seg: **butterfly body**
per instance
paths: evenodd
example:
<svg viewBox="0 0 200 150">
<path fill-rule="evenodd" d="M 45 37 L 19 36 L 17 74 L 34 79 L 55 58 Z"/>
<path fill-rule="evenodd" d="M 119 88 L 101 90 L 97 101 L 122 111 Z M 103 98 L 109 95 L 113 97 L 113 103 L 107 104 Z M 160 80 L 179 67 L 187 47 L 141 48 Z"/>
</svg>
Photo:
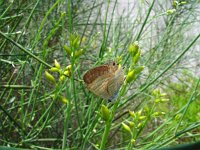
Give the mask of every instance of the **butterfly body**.
<svg viewBox="0 0 200 150">
<path fill-rule="evenodd" d="M 102 98 L 110 100 L 116 97 L 117 94 L 120 88 L 123 83 L 124 79 L 124 73 L 122 68 L 114 62 L 112 63 L 103 65 L 92 69 L 87 72 L 86 73 L 83 78 L 83 79 L 86 84 L 88 89 L 95 94 Z"/>
</svg>

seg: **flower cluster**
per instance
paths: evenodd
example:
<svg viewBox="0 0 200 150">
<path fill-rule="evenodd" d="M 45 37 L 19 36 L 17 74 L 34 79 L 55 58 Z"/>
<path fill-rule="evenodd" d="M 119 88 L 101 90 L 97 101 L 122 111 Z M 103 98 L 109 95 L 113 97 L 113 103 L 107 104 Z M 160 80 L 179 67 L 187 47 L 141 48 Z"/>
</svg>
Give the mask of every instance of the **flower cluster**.
<svg viewBox="0 0 200 150">
<path fill-rule="evenodd" d="M 148 106 L 144 107 L 144 108 L 136 112 L 132 111 L 129 111 L 129 115 L 130 115 L 129 119 L 125 120 L 122 124 L 123 129 L 129 133 L 130 133 L 131 137 L 129 145 L 134 145 L 136 140 L 137 139 L 139 135 L 147 125 L 149 121 L 153 118 L 165 115 L 165 112 L 161 111 L 157 111 L 158 104 L 160 103 L 164 103 L 169 101 L 170 100 L 164 97 L 166 97 L 166 93 L 162 93 L 159 88 L 155 90 L 153 90 L 152 95 L 152 99 L 149 101 Z M 153 105 L 152 103 L 153 101 Z"/>
<path fill-rule="evenodd" d="M 51 72 L 55 72 L 59 73 L 59 82 L 62 82 L 66 77 L 70 77 L 71 75 L 71 65 L 69 65 L 63 69 L 61 67 L 58 61 L 55 59 L 54 62 L 54 67 L 50 68 L 49 71 Z M 53 75 L 46 71 L 45 72 L 46 78 L 51 82 L 54 84 L 58 83 L 56 81 L 56 80 Z"/>
<path fill-rule="evenodd" d="M 71 65 L 66 66 L 68 67 L 62 68 L 61 68 L 60 64 L 55 58 L 54 62 L 54 66 L 49 69 L 50 73 L 48 71 L 45 71 L 45 75 L 47 79 L 57 87 L 60 87 L 56 85 L 58 85 L 58 84 L 63 82 L 66 78 L 66 77 L 70 77 L 71 75 Z M 59 95 L 61 94 L 56 95 L 58 94 L 53 94 L 52 98 L 54 99 L 58 99 L 57 98 L 63 102 L 63 103 L 67 104 L 68 102 L 68 101 L 66 97 Z M 59 78 L 57 82 L 55 78 L 51 73 L 58 73 L 59 74 Z"/>
<path fill-rule="evenodd" d="M 68 56 L 73 58 L 76 59 L 80 57 L 84 52 L 84 49 L 86 49 L 81 47 L 81 42 L 85 42 L 85 37 L 81 40 L 80 36 L 76 34 L 72 34 L 69 38 L 69 45 L 64 45 L 64 49 L 68 55 Z"/>
<path fill-rule="evenodd" d="M 137 111 L 139 112 L 129 111 L 130 118 L 132 119 L 124 121 L 122 124 L 123 129 L 128 132 L 129 132 L 131 136 L 130 143 L 131 144 L 135 144 L 136 139 L 139 132 L 144 126 L 146 123 L 147 117 L 146 115 L 142 115 L 144 114 L 142 110 Z"/>
<path fill-rule="evenodd" d="M 167 15 L 171 15 L 175 13 L 177 12 L 175 11 L 179 10 L 177 9 L 184 5 L 188 3 L 185 1 L 178 1 L 174 0 L 172 4 L 173 8 L 172 9 L 168 9 L 166 12 Z"/>
<path fill-rule="evenodd" d="M 131 65 L 128 72 L 126 79 L 126 83 L 131 83 L 132 81 L 136 79 L 137 75 L 139 75 L 142 71 L 144 68 L 144 66 L 136 66 L 137 63 L 141 55 L 141 51 L 138 43 L 137 41 L 135 42 L 130 44 L 129 49 L 128 48 L 131 58 Z"/>
</svg>

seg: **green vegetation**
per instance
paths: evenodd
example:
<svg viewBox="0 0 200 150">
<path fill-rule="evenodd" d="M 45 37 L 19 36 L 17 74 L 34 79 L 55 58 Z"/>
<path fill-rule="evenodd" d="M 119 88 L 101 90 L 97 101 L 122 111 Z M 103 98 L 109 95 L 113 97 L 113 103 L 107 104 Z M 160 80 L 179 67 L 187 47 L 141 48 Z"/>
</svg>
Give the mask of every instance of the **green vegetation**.
<svg viewBox="0 0 200 150">
<path fill-rule="evenodd" d="M 0 148 L 16 149 L 20 148 L 25 149 L 98 149 L 102 150 L 106 149 L 155 149 L 196 142 L 200 140 L 200 66 L 199 62 L 200 24 L 199 17 L 200 0 L 170 1 L 157 0 L 147 1 L 117 1 L 55 0 L 40 0 L 34 1 L 12 0 L 0 0 L 0 144 Z M 124 69 L 126 77 L 116 100 L 110 103 L 89 92 L 83 80 L 83 75 L 90 69 L 113 60 L 119 63 Z"/>
</svg>

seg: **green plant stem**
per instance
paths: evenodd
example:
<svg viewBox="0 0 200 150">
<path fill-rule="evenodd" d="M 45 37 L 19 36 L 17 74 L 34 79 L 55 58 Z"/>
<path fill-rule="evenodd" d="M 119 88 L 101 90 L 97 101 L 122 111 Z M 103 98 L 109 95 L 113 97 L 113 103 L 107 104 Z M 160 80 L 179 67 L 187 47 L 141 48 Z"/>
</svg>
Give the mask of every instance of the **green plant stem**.
<svg viewBox="0 0 200 150">
<path fill-rule="evenodd" d="M 99 54 L 99 58 L 101 58 L 102 60 L 103 57 L 107 42 L 106 39 L 107 41 L 106 33 L 106 29 L 107 25 L 106 27 L 107 23 L 107 18 L 110 4 L 110 0 L 108 0 L 107 4 L 108 2 L 106 9 L 105 19 L 104 22 L 104 26 L 103 39 Z"/>
<path fill-rule="evenodd" d="M 57 0 L 53 5 L 51 8 L 50 6 L 50 8 L 45 15 L 45 16 L 42 21 L 39 28 L 37 33 L 35 37 L 35 39 L 32 45 L 32 48 L 33 50 L 41 39 L 41 33 L 44 28 L 45 25 L 48 19 L 48 18 L 53 11 L 54 10 L 56 9 L 58 4 L 59 4 L 61 0 Z"/>
<path fill-rule="evenodd" d="M 134 137 L 133 133 L 131 133 L 131 138 L 129 144 L 128 143 L 128 148 L 126 149 L 131 150 L 133 149 L 133 145 L 132 140 Z"/>
<path fill-rule="evenodd" d="M 46 119 L 47 118 L 48 118 L 49 113 L 52 108 L 52 107 L 55 102 L 55 100 L 53 100 L 49 106 L 39 119 L 35 124 L 34 126 L 35 130 L 43 121 L 45 117 L 45 121 Z M 39 131 L 36 131 L 36 135 L 33 136 L 33 134 L 31 130 L 26 137 L 27 138 L 32 137 L 31 140 L 34 136 L 35 138 L 38 134 L 39 136 L 39 133 L 42 131 L 43 127 L 41 130 L 41 127 Z M 44 124 L 46 124 L 45 122 Z"/>
<path fill-rule="evenodd" d="M 33 87 L 32 86 L 20 85 L 0 85 L 0 90 L 1 88 L 12 89 L 32 89 Z"/>
<path fill-rule="evenodd" d="M 0 35 L 1 35 L 9 41 L 14 45 L 18 47 L 20 49 L 27 54 L 31 56 L 35 59 L 40 62 L 44 65 L 50 68 L 53 67 L 38 57 L 33 54 L 21 45 L 17 43 L 5 34 L 4 33 L 0 31 Z"/>
<path fill-rule="evenodd" d="M 71 57 L 70 60 L 72 68 L 72 74 L 70 80 L 70 92 L 71 90 L 73 94 L 71 94 L 71 98 L 69 102 L 69 105 L 67 109 L 66 117 L 64 121 L 64 130 L 62 146 L 62 150 L 66 149 L 67 143 L 66 144 L 67 138 L 67 134 L 69 119 L 71 115 L 71 111 L 72 107 L 71 100 L 74 100 L 76 112 L 79 128 L 80 126 L 80 120 L 78 112 L 77 98 L 76 93 L 77 93 L 76 91 L 76 87 L 74 74 L 75 70 L 75 57 Z M 72 2 L 73 1 L 69 0 L 67 4 L 68 15 L 69 21 L 69 33 L 72 34 L 73 34 L 73 24 L 72 9 L 73 5 L 72 7 Z M 74 47 L 72 46 L 74 45 L 70 45 L 70 47 L 72 51 L 73 54 L 75 51 Z M 81 128 L 80 131 L 81 133 Z M 82 137 L 82 134 L 81 135 Z"/>
<path fill-rule="evenodd" d="M 68 106 L 67 106 L 64 120 L 64 130 L 63 137 L 62 146 L 62 150 L 64 150 L 65 149 L 67 144 L 66 145 L 67 139 L 67 133 L 69 120 L 71 115 L 70 116 L 71 110 L 71 106 L 72 106 L 70 101 L 69 100 Z"/>
<path fill-rule="evenodd" d="M 200 77 L 197 82 L 193 92 L 189 100 L 188 99 L 188 103 L 187 103 L 181 118 L 180 119 L 179 123 L 177 125 L 175 130 L 175 134 L 176 134 L 179 127 L 188 109 L 192 101 L 195 96 L 198 89 L 198 88 L 200 81 Z"/>
<path fill-rule="evenodd" d="M 115 113 L 118 107 L 120 100 L 119 98 L 118 98 L 115 103 L 113 107 L 112 112 L 110 118 L 106 123 L 105 129 L 103 135 L 100 147 L 100 150 L 104 150 L 105 148 L 105 147 L 108 137 L 112 123 L 114 116 Z"/>
<path fill-rule="evenodd" d="M 110 119 L 110 120 L 106 122 L 105 130 L 104 131 L 101 144 L 100 149 L 100 150 L 104 150 L 105 148 L 105 147 L 108 137 L 112 122 L 112 119 Z"/>
<path fill-rule="evenodd" d="M 13 4 L 14 3 L 10 3 L 10 4 L 2 14 L 1 14 L 0 18 L 1 20 L 3 16 L 4 18 L 5 13 L 6 14 Z"/>
<path fill-rule="evenodd" d="M 22 128 L 20 124 L 18 124 L 18 122 L 6 111 L 8 110 L 5 110 L 0 104 L 0 110 L 1 110 L 7 115 L 11 122 L 13 122 L 15 126 L 19 129 L 25 134 L 26 134 L 25 130 Z"/>
<path fill-rule="evenodd" d="M 104 150 L 105 148 L 105 147 L 108 137 L 112 123 L 112 122 L 114 118 L 115 113 L 119 105 L 120 99 L 122 95 L 124 95 L 126 87 L 127 87 L 127 86 L 126 82 L 122 87 L 120 91 L 119 97 L 117 99 L 114 104 L 111 112 L 112 112 L 110 117 L 108 121 L 106 123 L 105 129 L 103 135 L 100 147 L 100 150 Z"/>
<path fill-rule="evenodd" d="M 160 146 L 165 146 L 166 144 L 170 142 L 174 139 L 178 138 L 179 137 L 185 133 L 194 129 L 195 128 L 199 127 L 200 125 L 200 123 L 199 123 L 193 127 L 187 129 L 183 131 L 179 132 L 175 135 L 169 138 L 163 142 L 159 144 L 158 144 L 154 147 L 151 149 L 156 149 L 162 147 Z"/>
</svg>

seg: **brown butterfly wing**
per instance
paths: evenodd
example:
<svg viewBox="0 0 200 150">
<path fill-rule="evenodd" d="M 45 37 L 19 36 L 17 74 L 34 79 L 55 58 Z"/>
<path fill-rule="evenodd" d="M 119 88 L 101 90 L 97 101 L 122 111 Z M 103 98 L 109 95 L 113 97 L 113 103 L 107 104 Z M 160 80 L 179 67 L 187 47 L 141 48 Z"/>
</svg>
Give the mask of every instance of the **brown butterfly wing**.
<svg viewBox="0 0 200 150">
<path fill-rule="evenodd" d="M 90 84 L 87 85 L 88 89 L 95 94 L 100 97 L 105 99 L 109 99 L 111 96 L 108 90 L 108 84 L 109 82 L 113 77 L 115 75 L 111 74 L 106 74 L 104 75 L 103 75 L 99 77 Z"/>
<path fill-rule="evenodd" d="M 109 96 L 110 94 L 112 98 L 115 93 L 116 95 L 116 92 L 118 92 L 124 81 L 124 73 L 122 69 L 120 69 L 122 68 L 118 69 L 115 73 L 114 77 L 110 80 L 109 79 L 108 86 L 108 90 Z"/>
<path fill-rule="evenodd" d="M 87 84 L 89 84 L 93 82 L 94 80 L 103 75 L 108 74 L 109 70 L 109 67 L 105 65 L 104 66 L 100 66 L 92 69 L 87 72 L 86 73 L 83 77 L 84 82 Z"/>
</svg>

